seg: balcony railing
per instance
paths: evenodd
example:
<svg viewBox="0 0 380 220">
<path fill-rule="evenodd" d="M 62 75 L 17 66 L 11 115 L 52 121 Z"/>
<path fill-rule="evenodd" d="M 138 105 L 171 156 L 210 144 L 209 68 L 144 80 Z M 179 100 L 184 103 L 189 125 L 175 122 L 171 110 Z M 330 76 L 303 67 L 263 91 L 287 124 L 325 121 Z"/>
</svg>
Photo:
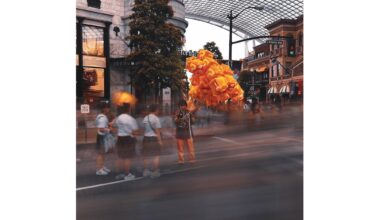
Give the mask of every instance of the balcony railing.
<svg viewBox="0 0 380 220">
<path fill-rule="evenodd" d="M 261 57 L 255 57 L 254 55 L 250 56 L 249 56 L 246 58 L 247 62 L 252 62 L 254 61 L 267 59 L 269 58 L 269 54 L 265 55 Z"/>
</svg>

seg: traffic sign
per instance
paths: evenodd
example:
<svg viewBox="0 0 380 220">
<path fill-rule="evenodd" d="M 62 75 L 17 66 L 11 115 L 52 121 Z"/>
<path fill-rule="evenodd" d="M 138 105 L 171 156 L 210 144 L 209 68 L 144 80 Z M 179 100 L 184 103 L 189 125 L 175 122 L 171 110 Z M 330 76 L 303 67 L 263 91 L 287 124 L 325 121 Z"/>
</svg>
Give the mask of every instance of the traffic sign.
<svg viewBox="0 0 380 220">
<path fill-rule="evenodd" d="M 88 104 L 82 104 L 81 107 L 81 112 L 82 114 L 86 114 L 90 113 L 90 105 Z"/>
</svg>

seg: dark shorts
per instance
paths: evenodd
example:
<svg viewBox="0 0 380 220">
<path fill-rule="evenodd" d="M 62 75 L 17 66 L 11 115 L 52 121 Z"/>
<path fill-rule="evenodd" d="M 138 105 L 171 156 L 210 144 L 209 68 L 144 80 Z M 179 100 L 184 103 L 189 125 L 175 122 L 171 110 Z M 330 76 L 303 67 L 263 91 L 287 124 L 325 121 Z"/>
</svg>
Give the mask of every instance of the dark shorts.
<svg viewBox="0 0 380 220">
<path fill-rule="evenodd" d="M 144 136 L 143 143 L 143 147 L 142 152 L 143 156 L 159 156 L 161 153 L 161 147 L 158 142 L 158 138 L 156 137 L 152 137 Z"/>
<path fill-rule="evenodd" d="M 118 136 L 117 142 L 116 144 L 117 150 L 117 154 L 119 158 L 124 159 L 129 159 L 134 157 L 135 155 L 135 151 L 136 139 L 130 136 Z"/>
<path fill-rule="evenodd" d="M 176 138 L 178 139 L 182 139 L 187 140 L 185 139 L 189 139 L 193 136 L 190 133 L 190 132 L 189 128 L 183 128 L 177 127 L 176 130 Z"/>
<path fill-rule="evenodd" d="M 96 149 L 97 153 L 101 154 L 105 154 L 104 139 L 105 135 L 101 135 L 97 134 L 96 145 Z"/>
</svg>

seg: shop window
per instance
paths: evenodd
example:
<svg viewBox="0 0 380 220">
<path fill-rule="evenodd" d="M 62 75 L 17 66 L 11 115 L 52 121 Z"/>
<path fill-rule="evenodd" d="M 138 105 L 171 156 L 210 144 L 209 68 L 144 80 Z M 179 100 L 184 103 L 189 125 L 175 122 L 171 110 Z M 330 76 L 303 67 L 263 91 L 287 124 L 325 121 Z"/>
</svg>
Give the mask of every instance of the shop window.
<svg viewBox="0 0 380 220">
<path fill-rule="evenodd" d="M 92 26 L 83 26 L 83 53 L 84 55 L 97 56 L 104 56 L 104 42 L 103 38 L 104 36 L 104 32 L 103 28 L 100 28 Z"/>
<path fill-rule="evenodd" d="M 83 84 L 83 92 L 84 96 L 95 97 L 104 97 L 104 69 L 98 68 L 85 67 L 84 69 L 83 67 L 83 78 L 82 76 Z"/>
<path fill-rule="evenodd" d="M 101 7 L 101 0 L 87 0 L 88 7 L 91 7 L 100 9 Z"/>
<path fill-rule="evenodd" d="M 82 34 L 83 56 L 83 64 L 82 87 L 82 92 L 85 97 L 104 97 L 105 93 L 104 89 L 105 87 L 105 77 L 106 59 L 104 51 L 104 29 L 100 27 L 84 25 L 82 28 Z"/>
</svg>

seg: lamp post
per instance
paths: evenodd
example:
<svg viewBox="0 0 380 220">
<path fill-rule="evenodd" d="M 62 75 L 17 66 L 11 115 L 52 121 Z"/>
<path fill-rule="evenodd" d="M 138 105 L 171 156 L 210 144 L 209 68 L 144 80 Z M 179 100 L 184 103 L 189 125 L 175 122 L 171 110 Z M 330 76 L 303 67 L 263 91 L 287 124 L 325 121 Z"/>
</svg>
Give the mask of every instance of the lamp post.
<svg viewBox="0 0 380 220">
<path fill-rule="evenodd" d="M 232 10 L 230 10 L 230 12 L 227 16 L 227 17 L 229 20 L 229 65 L 232 69 L 232 32 L 233 20 L 239 16 L 242 12 L 248 9 L 254 9 L 260 11 L 264 9 L 264 7 L 260 6 L 253 6 L 255 7 L 250 6 L 246 8 L 245 8 L 240 12 L 234 16 Z"/>
</svg>

